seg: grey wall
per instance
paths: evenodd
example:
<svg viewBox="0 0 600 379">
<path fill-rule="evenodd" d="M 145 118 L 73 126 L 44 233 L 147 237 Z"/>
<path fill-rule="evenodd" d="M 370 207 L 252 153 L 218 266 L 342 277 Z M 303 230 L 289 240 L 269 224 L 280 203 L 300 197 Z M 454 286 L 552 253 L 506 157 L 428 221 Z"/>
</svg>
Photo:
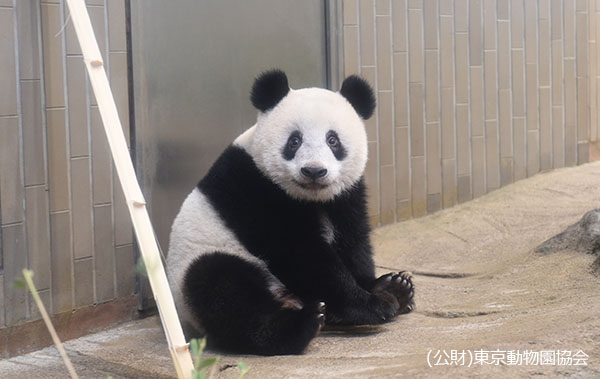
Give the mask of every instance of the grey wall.
<svg viewBox="0 0 600 379">
<path fill-rule="evenodd" d="M 37 310 L 24 290 L 14 288 L 14 282 L 25 266 L 34 270 L 34 281 L 47 308 L 54 314 L 133 295 L 135 280 L 133 266 L 134 260 L 130 222 L 113 168 L 95 100 L 86 77 L 82 57 L 71 22 L 63 29 L 68 15 L 63 1 L 0 0 L 0 212 L 1 231 L 0 310 L 0 326 L 12 326 L 22 321 L 39 318 Z M 119 111 L 126 133 L 129 126 L 128 105 L 126 26 L 124 0 L 87 0 L 88 10 L 104 58 Z"/>
<path fill-rule="evenodd" d="M 327 82 L 325 15 L 325 2 L 321 0 L 301 1 L 260 0 L 244 1 L 235 0 L 205 1 L 192 0 L 178 1 L 176 7 L 170 2 L 156 0 L 132 0 L 132 28 L 135 101 L 137 163 L 144 193 L 148 201 L 152 220 L 160 243 L 166 254 L 170 226 L 183 200 L 223 150 L 235 137 L 254 124 L 258 112 L 250 104 L 249 93 L 254 77 L 265 69 L 278 67 L 286 71 L 292 87 L 325 86 Z"/>
</svg>

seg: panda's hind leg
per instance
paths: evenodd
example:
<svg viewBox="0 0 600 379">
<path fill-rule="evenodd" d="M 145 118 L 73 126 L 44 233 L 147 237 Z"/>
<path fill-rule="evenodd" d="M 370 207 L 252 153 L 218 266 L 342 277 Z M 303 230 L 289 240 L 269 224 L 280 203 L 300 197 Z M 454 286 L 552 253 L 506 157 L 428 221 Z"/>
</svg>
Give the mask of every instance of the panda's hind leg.
<svg viewBox="0 0 600 379">
<path fill-rule="evenodd" d="M 269 274 L 266 270 L 239 257 L 219 252 L 199 256 L 186 272 L 182 290 L 187 304 L 198 319 L 206 333 L 208 345 L 230 352 L 268 355 L 301 353 L 324 323 L 323 304 L 305 304 L 301 307 L 290 307 L 278 300 L 269 288 L 271 284 Z"/>
</svg>

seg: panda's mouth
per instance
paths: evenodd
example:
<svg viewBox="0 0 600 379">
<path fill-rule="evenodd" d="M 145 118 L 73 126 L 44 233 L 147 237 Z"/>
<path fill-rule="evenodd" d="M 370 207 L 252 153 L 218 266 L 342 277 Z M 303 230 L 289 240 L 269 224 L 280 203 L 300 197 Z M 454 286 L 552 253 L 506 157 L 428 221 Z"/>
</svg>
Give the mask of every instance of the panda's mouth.
<svg viewBox="0 0 600 379">
<path fill-rule="evenodd" d="M 317 191 L 328 187 L 328 185 L 327 184 L 323 184 L 316 182 L 312 182 L 304 183 L 294 180 L 294 183 L 301 187 L 301 188 L 309 190 Z"/>
</svg>

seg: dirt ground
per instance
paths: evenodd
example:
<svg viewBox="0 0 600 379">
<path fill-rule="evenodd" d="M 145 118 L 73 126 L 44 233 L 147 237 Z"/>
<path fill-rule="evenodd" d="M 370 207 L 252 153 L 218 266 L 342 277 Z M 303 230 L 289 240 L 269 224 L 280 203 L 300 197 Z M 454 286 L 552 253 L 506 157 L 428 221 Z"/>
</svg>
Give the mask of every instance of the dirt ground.
<svg viewBox="0 0 600 379">
<path fill-rule="evenodd" d="M 586 211 L 600 207 L 600 162 L 544 173 L 493 192 L 481 198 L 429 216 L 377 229 L 373 236 L 379 273 L 409 269 L 414 274 L 417 310 L 381 327 L 356 329 L 352 331 L 325 331 L 312 342 L 304 355 L 271 357 L 222 356 L 217 377 L 236 378 L 237 368 L 227 367 L 241 360 L 252 367 L 246 378 L 429 377 L 524 377 L 535 376 L 600 378 L 600 275 L 593 265 L 598 256 L 568 250 L 549 254 L 534 253 L 535 247 L 580 219 Z M 84 337 L 65 344 L 81 377 L 168 377 L 174 374 L 158 319 L 152 318 L 125 324 L 110 331 Z M 53 347 L 0 362 L 0 377 L 65 377 L 66 373 Z M 543 362 L 533 360 L 536 356 L 545 358 Z"/>
</svg>

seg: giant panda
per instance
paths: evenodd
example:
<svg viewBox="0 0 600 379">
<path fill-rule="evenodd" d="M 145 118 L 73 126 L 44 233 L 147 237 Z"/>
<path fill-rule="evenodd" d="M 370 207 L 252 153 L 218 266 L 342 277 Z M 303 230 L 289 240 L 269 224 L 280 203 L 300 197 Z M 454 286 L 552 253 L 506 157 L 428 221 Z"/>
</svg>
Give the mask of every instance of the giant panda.
<svg viewBox="0 0 600 379">
<path fill-rule="evenodd" d="M 367 159 L 367 139 L 363 121 L 371 116 L 375 107 L 374 93 L 367 82 L 356 76 L 346 77 L 338 93 L 318 88 L 290 89 L 285 72 L 272 70 L 258 75 L 251 92 L 251 102 L 259 110 L 256 124 L 239 136 L 220 156 L 206 175 L 186 198 L 172 225 L 167 263 L 169 280 L 187 337 L 207 336 L 208 345 L 227 352 L 266 355 L 301 353 L 324 324 L 353 325 L 380 324 L 412 310 L 414 290 L 410 273 L 404 272 L 387 274 L 376 279 L 372 254 L 363 175 Z"/>
</svg>

